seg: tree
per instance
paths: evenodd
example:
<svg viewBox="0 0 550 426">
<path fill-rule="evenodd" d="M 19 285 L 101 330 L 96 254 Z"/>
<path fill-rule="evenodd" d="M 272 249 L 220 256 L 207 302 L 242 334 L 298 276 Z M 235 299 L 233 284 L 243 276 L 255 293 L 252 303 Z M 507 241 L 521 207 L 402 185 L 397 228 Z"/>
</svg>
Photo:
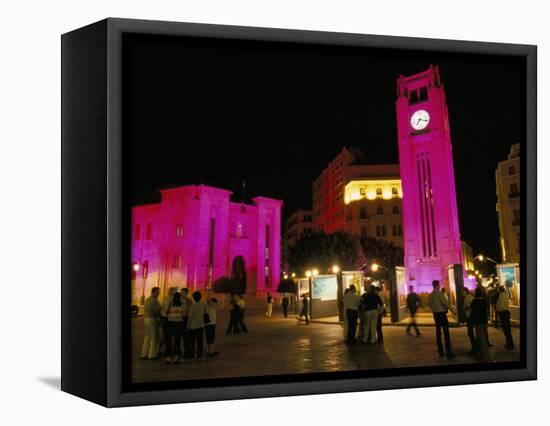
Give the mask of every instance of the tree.
<svg viewBox="0 0 550 426">
<path fill-rule="evenodd" d="M 277 289 L 277 293 L 285 293 L 296 294 L 297 292 L 297 284 L 291 279 L 284 279 L 279 282 Z"/>
<path fill-rule="evenodd" d="M 289 248 L 288 259 L 289 265 L 293 270 L 302 271 L 315 267 L 322 271 L 328 271 L 331 266 L 337 264 L 342 270 L 355 270 L 364 262 L 364 258 L 358 238 L 346 232 L 337 232 L 329 234 L 321 231 L 303 235 L 294 246 Z"/>
<path fill-rule="evenodd" d="M 220 277 L 214 282 L 213 287 L 213 291 L 216 293 L 231 293 L 231 289 L 232 285 L 231 279 L 228 277 Z"/>
<path fill-rule="evenodd" d="M 246 274 L 245 259 L 239 255 L 234 258 L 232 263 L 231 280 L 232 281 L 231 286 L 231 294 L 241 294 L 245 293 L 246 289 L 246 281 L 247 279 Z"/>
<path fill-rule="evenodd" d="M 404 266 L 404 252 L 403 248 L 396 246 L 392 243 L 382 240 L 369 237 L 363 237 L 360 241 L 364 255 L 369 263 L 378 263 L 388 269 L 392 269 L 396 266 Z"/>
</svg>

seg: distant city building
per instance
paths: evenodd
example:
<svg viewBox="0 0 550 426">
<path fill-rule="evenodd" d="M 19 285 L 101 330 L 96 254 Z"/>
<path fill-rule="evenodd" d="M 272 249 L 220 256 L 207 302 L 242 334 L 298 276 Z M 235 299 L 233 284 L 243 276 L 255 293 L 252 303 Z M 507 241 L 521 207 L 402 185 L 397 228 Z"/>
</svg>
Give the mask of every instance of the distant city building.
<svg viewBox="0 0 550 426">
<path fill-rule="evenodd" d="M 448 111 L 444 86 L 441 80 L 438 66 L 431 66 L 426 70 L 417 74 L 406 76 L 400 75 L 397 80 L 397 97 L 396 102 L 399 160 L 403 190 L 403 221 L 405 237 L 405 265 L 408 284 L 413 285 L 417 291 L 432 291 L 432 280 L 446 281 L 448 274 L 448 266 L 454 264 L 463 264 L 462 248 L 460 235 L 454 170 Z"/>
<path fill-rule="evenodd" d="M 472 248 L 467 242 L 463 241 L 461 241 L 462 250 L 463 262 L 463 263 L 465 270 L 469 271 L 473 271 L 475 270 L 474 259 L 474 252 Z"/>
<path fill-rule="evenodd" d="M 503 161 L 499 162 L 496 172 L 496 185 L 497 201 L 496 208 L 498 215 L 500 238 L 501 254 L 503 263 L 518 263 L 520 259 L 520 144 L 513 144 L 507 159 Z"/>
<path fill-rule="evenodd" d="M 232 263 L 237 256 L 243 257 L 247 274 L 247 293 L 258 294 L 269 290 L 273 291 L 280 277 L 281 247 L 281 213 L 282 201 L 263 197 L 253 197 L 253 205 L 230 202 L 231 191 L 202 185 L 190 185 L 161 191 L 160 203 L 132 207 L 132 297 L 133 303 L 148 295 L 152 287 L 158 286 L 164 294 L 169 287 L 187 287 L 192 290 L 209 288 L 216 279 L 225 276 L 230 276 Z"/>
<path fill-rule="evenodd" d="M 313 183 L 313 226 L 315 230 L 323 231 L 329 233 L 340 231 L 345 231 L 358 236 L 367 236 L 385 240 L 399 246 L 403 245 L 403 232 L 401 212 L 401 203 L 402 193 L 399 172 L 399 165 L 394 164 L 376 165 L 365 164 L 365 155 L 358 149 L 345 147 L 328 165 Z"/>
<path fill-rule="evenodd" d="M 290 215 L 286 222 L 285 226 L 285 230 L 284 239 L 287 247 L 293 246 L 300 237 L 305 234 L 308 234 L 312 231 L 313 227 L 312 211 L 299 209 L 299 210 Z"/>
<path fill-rule="evenodd" d="M 344 193 L 345 215 L 345 224 L 343 230 L 357 236 L 364 237 L 371 237 L 387 241 L 397 246 L 403 247 L 402 202 L 402 191 L 398 165 L 370 165 L 361 167 L 364 177 L 350 180 L 346 185 Z"/>
</svg>

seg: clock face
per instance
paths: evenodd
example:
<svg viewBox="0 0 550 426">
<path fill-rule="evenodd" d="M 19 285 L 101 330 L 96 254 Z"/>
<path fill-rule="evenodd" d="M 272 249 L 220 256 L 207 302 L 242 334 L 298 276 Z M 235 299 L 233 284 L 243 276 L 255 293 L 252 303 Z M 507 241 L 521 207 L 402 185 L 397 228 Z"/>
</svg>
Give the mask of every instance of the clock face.
<svg viewBox="0 0 550 426">
<path fill-rule="evenodd" d="M 429 123 L 430 117 L 428 112 L 422 109 L 420 110 L 415 111 L 411 117 L 411 126 L 416 130 L 421 130 L 427 127 Z"/>
</svg>

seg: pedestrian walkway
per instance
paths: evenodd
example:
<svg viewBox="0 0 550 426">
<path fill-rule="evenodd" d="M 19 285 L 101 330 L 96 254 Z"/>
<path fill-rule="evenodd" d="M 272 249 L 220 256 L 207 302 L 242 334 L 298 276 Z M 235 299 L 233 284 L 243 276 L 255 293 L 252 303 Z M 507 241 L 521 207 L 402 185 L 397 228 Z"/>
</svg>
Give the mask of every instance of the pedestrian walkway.
<svg viewBox="0 0 550 426">
<path fill-rule="evenodd" d="M 451 360 L 439 357 L 435 346 L 435 327 L 421 327 L 422 337 L 407 336 L 403 327 L 386 327 L 384 331 L 384 344 L 375 346 L 360 344 L 349 347 L 343 343 L 342 328 L 317 322 L 307 325 L 293 317 L 283 318 L 280 307 L 275 307 L 272 318 L 265 318 L 263 308 L 246 310 L 246 319 L 250 333 L 226 336 L 224 332 L 228 319 L 227 309 L 218 310 L 217 349 L 221 352 L 218 357 L 191 364 L 168 365 L 162 360 L 139 360 L 139 353 L 143 331 L 143 318 L 137 317 L 132 318 L 132 380 L 136 382 L 207 379 L 216 378 L 346 371 L 405 367 L 439 366 L 478 363 L 477 359 L 467 354 L 470 349 L 465 327 L 451 329 L 453 349 L 459 357 Z M 489 329 L 492 344 L 492 354 L 497 362 L 519 361 L 519 329 L 513 329 L 514 338 L 518 343 L 516 349 L 511 351 L 504 349 L 505 340 L 501 330 Z"/>
</svg>

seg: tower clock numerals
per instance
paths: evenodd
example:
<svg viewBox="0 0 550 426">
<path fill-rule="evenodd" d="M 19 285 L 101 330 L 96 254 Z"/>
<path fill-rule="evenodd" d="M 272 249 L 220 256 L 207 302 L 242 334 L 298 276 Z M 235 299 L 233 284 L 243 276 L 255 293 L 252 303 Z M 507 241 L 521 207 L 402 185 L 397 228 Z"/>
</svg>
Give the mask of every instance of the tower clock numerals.
<svg viewBox="0 0 550 426">
<path fill-rule="evenodd" d="M 429 113 L 426 111 L 421 109 L 416 111 L 415 111 L 411 117 L 411 118 L 410 122 L 413 129 L 417 130 L 421 130 L 427 127 L 429 123 L 430 119 Z"/>
</svg>

